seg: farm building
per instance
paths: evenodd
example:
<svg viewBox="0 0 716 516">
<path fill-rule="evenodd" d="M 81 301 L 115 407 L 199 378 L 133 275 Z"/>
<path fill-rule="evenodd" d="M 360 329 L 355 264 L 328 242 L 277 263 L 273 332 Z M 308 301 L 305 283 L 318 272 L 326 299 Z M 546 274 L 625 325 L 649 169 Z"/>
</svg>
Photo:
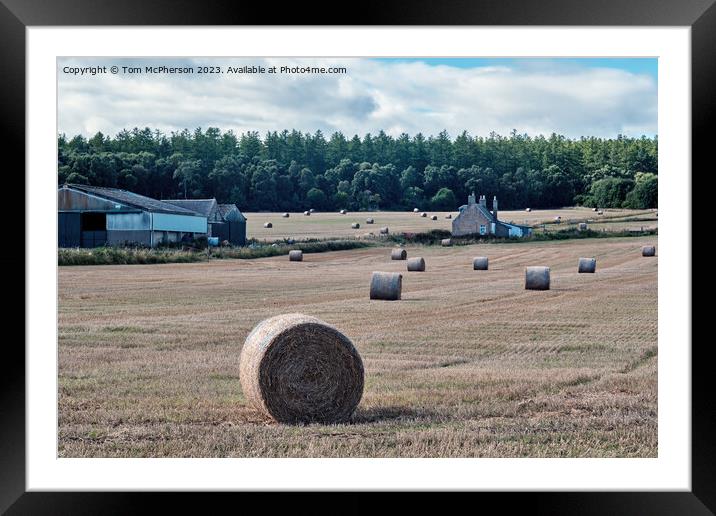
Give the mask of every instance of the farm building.
<svg viewBox="0 0 716 516">
<path fill-rule="evenodd" d="M 208 225 L 207 236 L 212 237 L 218 237 L 220 241 L 228 241 L 234 245 L 244 245 L 246 241 L 246 219 L 235 204 L 218 204 L 216 199 L 178 199 L 164 200 L 164 202 L 186 209 L 190 210 L 206 217 Z"/>
<path fill-rule="evenodd" d="M 70 184 L 66 184 L 58 189 L 58 247 L 95 247 L 105 245 L 137 244 L 153 247 L 164 242 L 178 242 L 185 236 L 195 237 L 207 234 L 207 217 L 190 210 L 124 190 L 119 189 Z"/>
<path fill-rule="evenodd" d="M 532 233 L 529 227 L 512 224 L 498 220 L 498 202 L 496 197 L 493 198 L 493 210 L 489 211 L 486 205 L 486 200 L 484 195 L 480 196 L 479 202 L 476 201 L 476 197 L 473 192 L 468 198 L 468 204 L 464 205 L 459 208 L 459 213 L 452 223 L 452 236 L 461 236 L 477 234 L 482 235 L 492 235 L 500 237 L 518 237 L 527 236 Z"/>
</svg>

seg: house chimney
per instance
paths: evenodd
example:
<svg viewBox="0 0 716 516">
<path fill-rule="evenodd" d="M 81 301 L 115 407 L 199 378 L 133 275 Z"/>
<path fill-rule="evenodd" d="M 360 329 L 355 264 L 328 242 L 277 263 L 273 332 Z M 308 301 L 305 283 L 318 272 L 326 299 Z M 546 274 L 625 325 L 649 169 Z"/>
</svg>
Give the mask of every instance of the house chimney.
<svg viewBox="0 0 716 516">
<path fill-rule="evenodd" d="M 486 208 L 486 200 L 485 195 L 481 195 L 479 201 L 480 205 Z"/>
<path fill-rule="evenodd" d="M 472 205 L 476 203 L 475 195 L 474 191 L 472 194 L 468 196 L 468 205 Z"/>
</svg>

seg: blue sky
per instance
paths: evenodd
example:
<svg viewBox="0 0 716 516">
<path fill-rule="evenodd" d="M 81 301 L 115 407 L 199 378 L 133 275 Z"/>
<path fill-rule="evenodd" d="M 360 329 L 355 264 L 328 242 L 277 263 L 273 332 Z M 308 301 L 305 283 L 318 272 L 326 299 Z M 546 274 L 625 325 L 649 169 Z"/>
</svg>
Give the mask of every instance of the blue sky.
<svg viewBox="0 0 716 516">
<path fill-rule="evenodd" d="M 532 135 L 557 133 L 573 138 L 584 136 L 615 137 L 619 134 L 650 137 L 657 134 L 657 58 L 260 58 L 64 58 L 58 60 L 59 133 L 91 135 L 98 131 L 112 135 L 125 128 L 148 127 L 168 132 L 210 126 L 239 133 L 251 130 L 264 132 L 294 128 L 306 132 L 322 131 L 327 135 L 339 130 L 349 137 L 384 130 L 395 137 L 402 133 L 432 135 L 446 129 L 453 138 L 465 130 L 475 136 L 485 136 L 493 132 L 505 135 L 513 130 Z M 137 74 L 72 75 L 61 72 L 65 66 L 122 65 L 143 67 L 148 64 L 174 66 L 292 66 L 347 67 L 346 74 L 213 74 L 171 75 Z"/>
</svg>

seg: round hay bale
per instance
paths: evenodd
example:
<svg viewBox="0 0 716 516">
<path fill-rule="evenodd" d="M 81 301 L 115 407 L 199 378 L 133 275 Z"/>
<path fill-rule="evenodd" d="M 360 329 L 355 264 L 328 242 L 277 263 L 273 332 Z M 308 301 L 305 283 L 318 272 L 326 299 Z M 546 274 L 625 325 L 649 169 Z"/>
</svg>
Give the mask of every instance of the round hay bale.
<svg viewBox="0 0 716 516">
<path fill-rule="evenodd" d="M 578 264 L 578 273 L 595 273 L 596 267 L 596 258 L 586 258 L 580 257 Z"/>
<path fill-rule="evenodd" d="M 603 215 L 603 212 L 604 211 L 600 210 L 596 213 L 598 213 L 598 215 Z"/>
<path fill-rule="evenodd" d="M 267 222 L 265 223 L 264 223 L 263 227 L 266 228 L 272 228 L 273 226 L 271 222 Z"/>
<path fill-rule="evenodd" d="M 561 216 L 556 216 L 554 219 L 555 223 L 559 224 L 560 222 L 561 224 Z"/>
<path fill-rule="evenodd" d="M 290 424 L 318 422 L 326 424 L 344 422 L 350 418 L 362 397 L 364 385 L 364 367 L 360 356 L 350 340 L 336 328 L 316 318 L 300 314 L 285 314 L 266 319 L 257 324 L 246 339 L 240 355 L 239 372 L 241 387 L 248 402 L 257 409 L 277 422 Z"/>
<path fill-rule="evenodd" d="M 439 219 L 438 218 L 436 215 L 432 215 L 434 216 L 431 216 L 431 220 L 435 221 Z"/>
<path fill-rule="evenodd" d="M 284 218 L 288 218 L 290 217 L 289 213 L 286 212 L 282 214 L 283 219 Z"/>
<path fill-rule="evenodd" d="M 360 224 L 358 223 L 352 223 L 351 226 L 352 229 L 358 229 L 360 228 Z"/>
<path fill-rule="evenodd" d="M 422 212 L 421 215 L 421 217 L 427 217 L 427 213 L 426 212 Z"/>
<path fill-rule="evenodd" d="M 366 220 L 366 224 L 374 224 L 374 219 L 372 218 L 367 218 Z"/>
<path fill-rule="evenodd" d="M 407 260 L 407 270 L 413 272 L 420 272 L 425 271 L 425 260 L 421 257 L 415 257 Z"/>
<path fill-rule="evenodd" d="M 391 260 L 405 260 L 407 257 L 407 251 L 404 249 L 401 248 L 397 249 L 393 249 L 391 252 Z"/>
<path fill-rule="evenodd" d="M 302 261 L 303 259 L 303 254 L 302 250 L 291 250 L 289 253 L 289 261 Z"/>
<path fill-rule="evenodd" d="M 447 219 L 452 219 L 452 214 L 448 214 L 444 217 Z"/>
<path fill-rule="evenodd" d="M 526 268 L 525 273 L 525 289 L 532 290 L 550 290 L 550 268 L 543 266 L 531 266 Z"/>
<path fill-rule="evenodd" d="M 597 212 L 598 211 L 598 207 L 597 209 L 596 207 L 592 209 L 593 212 Z"/>
<path fill-rule="evenodd" d="M 339 213 L 343 215 L 344 215 L 348 212 L 344 209 L 341 209 Z"/>
<path fill-rule="evenodd" d="M 586 223 L 579 223 L 578 226 L 578 230 L 580 231 L 584 231 L 588 229 L 588 227 Z"/>
<path fill-rule="evenodd" d="M 441 242 L 441 246 L 452 246 L 452 244 L 451 239 L 447 238 L 449 239 L 442 239 Z"/>
<path fill-rule="evenodd" d="M 398 273 L 382 272 L 373 272 L 372 274 L 370 288 L 370 299 L 383 300 L 401 300 L 402 279 L 402 275 Z"/>
<path fill-rule="evenodd" d="M 389 234 L 389 228 L 387 227 L 384 227 L 380 228 L 380 234 L 384 234 L 385 235 Z"/>
<path fill-rule="evenodd" d="M 531 208 L 529 208 L 529 207 L 525 209 L 526 212 L 530 212 L 532 211 Z"/>
<path fill-rule="evenodd" d="M 473 260 L 473 270 L 488 270 L 488 258 L 486 257 L 475 257 Z"/>
<path fill-rule="evenodd" d="M 655 246 L 643 246 L 642 249 L 642 256 L 647 257 L 651 257 L 655 256 Z"/>
<path fill-rule="evenodd" d="M 316 210 L 312 208 L 310 209 L 309 210 L 310 213 L 314 213 L 315 211 Z"/>
<path fill-rule="evenodd" d="M 416 213 L 420 212 L 419 211 L 418 208 L 414 208 L 413 212 Z"/>
<path fill-rule="evenodd" d="M 304 215 L 306 216 L 310 216 L 311 212 L 309 211 L 304 211 Z"/>
</svg>

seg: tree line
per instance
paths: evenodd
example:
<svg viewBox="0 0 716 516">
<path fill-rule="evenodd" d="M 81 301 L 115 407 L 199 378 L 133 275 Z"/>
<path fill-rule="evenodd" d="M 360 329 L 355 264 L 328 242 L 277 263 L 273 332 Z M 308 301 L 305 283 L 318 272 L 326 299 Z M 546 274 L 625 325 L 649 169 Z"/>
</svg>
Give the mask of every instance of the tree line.
<svg viewBox="0 0 716 516">
<path fill-rule="evenodd" d="M 546 208 L 575 205 L 644 208 L 657 207 L 658 138 L 620 136 L 609 139 L 590 137 L 571 139 L 558 135 L 531 137 L 514 131 L 508 136 L 474 137 L 465 132 L 452 139 L 445 130 L 435 136 L 413 135 L 390 136 L 383 132 L 348 138 L 338 131 L 327 138 L 319 130 L 312 134 L 295 131 L 269 132 L 262 137 L 256 130 L 240 134 L 213 128 L 167 133 L 135 128 L 110 137 L 100 132 L 91 137 L 58 135 L 58 183 L 75 183 L 120 188 L 159 199 L 178 198 L 216 198 L 220 203 L 233 202 L 243 211 L 295 211 L 313 208 L 320 210 L 422 209 L 451 210 L 466 202 L 468 193 L 498 197 L 501 209 Z"/>
</svg>

